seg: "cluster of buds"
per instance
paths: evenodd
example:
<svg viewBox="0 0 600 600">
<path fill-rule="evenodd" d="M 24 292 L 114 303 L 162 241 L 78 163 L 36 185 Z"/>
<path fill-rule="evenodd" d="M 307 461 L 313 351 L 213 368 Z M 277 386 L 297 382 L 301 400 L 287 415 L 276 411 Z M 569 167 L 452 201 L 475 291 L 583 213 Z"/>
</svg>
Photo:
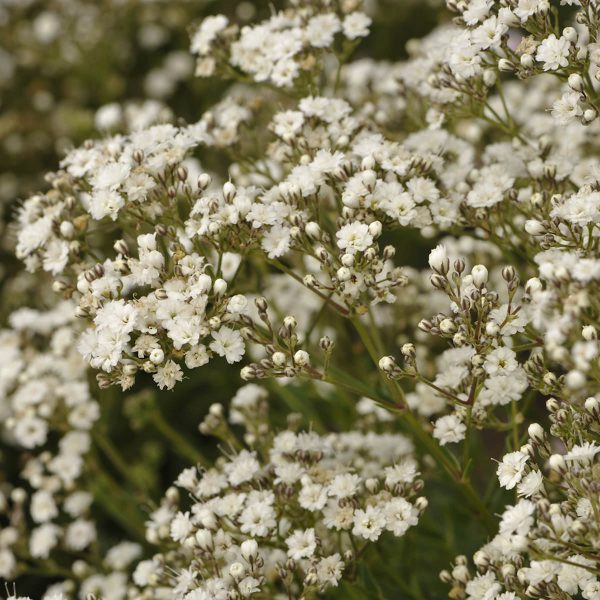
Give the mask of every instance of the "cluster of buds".
<svg viewBox="0 0 600 600">
<path fill-rule="evenodd" d="M 241 377 L 245 381 L 270 377 L 293 377 L 305 374 L 312 377 L 321 378 L 317 370 L 311 367 L 309 353 L 300 347 L 300 341 L 297 320 L 291 315 L 286 316 L 279 327 L 274 326 L 268 312 L 268 304 L 266 298 L 260 297 L 255 300 L 261 325 L 248 318 L 243 318 L 244 328 L 240 331 L 247 341 L 256 344 L 264 349 L 266 356 L 257 363 L 252 363 L 243 367 L 241 371 Z"/>
</svg>

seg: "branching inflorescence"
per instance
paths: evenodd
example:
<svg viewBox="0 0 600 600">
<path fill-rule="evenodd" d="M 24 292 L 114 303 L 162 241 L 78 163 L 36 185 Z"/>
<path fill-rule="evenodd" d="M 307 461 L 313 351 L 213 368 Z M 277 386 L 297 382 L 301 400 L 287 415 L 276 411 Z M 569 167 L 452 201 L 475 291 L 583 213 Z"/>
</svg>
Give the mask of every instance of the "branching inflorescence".
<svg viewBox="0 0 600 600">
<path fill-rule="evenodd" d="M 51 277 L 55 305 L 47 310 L 19 309 L 1 332 L 0 388 L 7 444 L 27 458 L 0 507 L 9 524 L 0 531 L 0 576 L 11 580 L 40 564 L 61 579 L 44 598 L 179 598 L 186 600 L 257 598 L 312 598 L 349 589 L 364 575 L 370 549 L 406 536 L 432 535 L 425 522 L 438 485 L 446 486 L 482 526 L 472 561 L 436 537 L 447 566 L 439 575 L 451 598 L 473 600 L 600 599 L 600 395 L 599 383 L 600 233 L 600 5 L 594 0 L 447 0 L 452 16 L 422 39 L 409 41 L 406 60 L 390 62 L 350 58 L 373 23 L 356 0 L 291 2 L 256 24 L 237 25 L 232 15 L 209 15 L 190 35 L 197 75 L 235 82 L 199 121 L 171 123 L 170 112 L 138 104 L 147 119 L 130 119 L 127 131 L 90 141 L 66 154 L 58 171 L 47 175 L 48 189 L 23 201 L 16 215 L 16 255 L 41 282 Z M 146 524 L 120 518 L 132 539 L 106 550 L 93 521 L 93 504 L 115 487 L 109 476 L 99 491 L 97 445 L 126 476 L 127 464 L 101 435 L 102 395 L 112 390 L 133 407 L 144 404 L 131 388 L 150 394 L 173 390 L 234 363 L 244 383 L 228 406 L 212 403 L 199 432 L 220 439 L 220 454 L 187 466 L 163 495 L 142 495 L 148 507 Z M 391 577 L 384 587 L 395 598 L 426 598 L 419 588 Z M 166 431 L 169 440 L 195 456 L 177 432 Z M 337 422 L 318 402 L 344 407 Z M 99 122 L 111 122 L 116 106 L 100 111 Z M 404 557 L 384 555 L 389 571 Z M 281 419 L 281 400 L 291 410 Z"/>
</svg>

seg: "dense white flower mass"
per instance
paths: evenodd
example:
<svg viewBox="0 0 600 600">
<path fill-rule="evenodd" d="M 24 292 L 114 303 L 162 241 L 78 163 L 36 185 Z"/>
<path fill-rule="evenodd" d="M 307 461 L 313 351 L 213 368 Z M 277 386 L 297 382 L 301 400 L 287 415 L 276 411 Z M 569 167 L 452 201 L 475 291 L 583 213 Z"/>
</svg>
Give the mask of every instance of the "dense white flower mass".
<svg viewBox="0 0 600 600">
<path fill-rule="evenodd" d="M 357 59 L 352 53 L 377 26 L 377 3 L 290 0 L 264 10 L 257 2 L 227 7 L 192 24 L 189 61 L 196 60 L 196 76 L 236 83 L 211 90 L 212 107 L 186 121 L 157 101 L 104 105 L 94 119 L 102 136 L 70 149 L 42 191 L 19 203 L 11 231 L 25 273 L 7 272 L 6 294 L 0 303 L 0 409 L 4 466 L 0 488 L 0 578 L 19 582 L 35 573 L 52 580 L 44 599 L 199 600 L 440 597 L 444 585 L 456 600 L 600 600 L 600 251 L 600 5 L 594 0 L 449 0 L 433 31 L 406 44 L 407 59 L 381 61 L 367 38 Z M 198 410 L 206 414 L 198 431 L 219 441 L 216 449 L 188 425 Z M 471 559 L 460 553 L 480 547 Z"/>
<path fill-rule="evenodd" d="M 136 593 L 166 598 L 176 594 L 186 598 L 203 597 L 217 588 L 227 595 L 263 593 L 269 584 L 296 596 L 338 585 L 344 571 L 353 569 L 359 547 L 376 540 L 387 532 L 399 537 L 418 523 L 419 515 L 427 505 L 426 499 L 417 495 L 421 486 L 411 443 L 405 436 L 398 434 L 355 431 L 321 436 L 311 431 L 294 431 L 289 429 L 258 438 L 252 435 L 253 445 L 237 451 L 209 470 L 185 468 L 147 523 L 146 538 L 155 545 L 170 539 L 178 545 L 166 556 L 156 555 L 150 560 L 139 563 L 133 575 Z M 267 414 L 258 408 L 265 399 L 264 389 L 249 383 L 235 394 L 230 422 L 244 425 L 247 432 L 264 429 Z M 221 405 L 213 405 L 200 429 L 230 441 Z M 181 575 L 173 580 L 172 569 L 181 569 Z M 186 492 L 189 500 L 183 498 L 177 488 Z"/>
</svg>

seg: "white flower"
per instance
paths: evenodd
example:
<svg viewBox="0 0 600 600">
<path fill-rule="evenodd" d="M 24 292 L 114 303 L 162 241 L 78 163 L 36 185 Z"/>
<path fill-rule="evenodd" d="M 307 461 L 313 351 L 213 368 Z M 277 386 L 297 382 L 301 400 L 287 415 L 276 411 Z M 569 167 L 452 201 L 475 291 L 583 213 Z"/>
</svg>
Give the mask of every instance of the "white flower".
<svg viewBox="0 0 600 600">
<path fill-rule="evenodd" d="M 381 508 L 373 506 L 367 506 L 365 510 L 359 509 L 355 511 L 353 521 L 354 525 L 352 531 L 353 534 L 363 538 L 374 542 L 378 539 L 387 524 L 387 520 L 384 512 Z"/>
<path fill-rule="evenodd" d="M 223 15 L 213 15 L 205 18 L 192 37 L 191 44 L 191 52 L 203 56 L 210 52 L 212 43 L 220 32 L 228 26 L 228 19 Z"/>
<path fill-rule="evenodd" d="M 484 364 L 484 368 L 487 373 L 492 376 L 503 375 L 509 375 L 519 367 L 515 353 L 509 348 L 503 346 L 494 350 L 487 355 Z"/>
<path fill-rule="evenodd" d="M 349 39 L 354 39 L 367 36 L 369 33 L 369 27 L 372 21 L 367 15 L 361 12 L 353 12 L 345 17 L 343 24 L 343 34 Z"/>
<path fill-rule="evenodd" d="M 281 225 L 275 225 L 264 235 L 261 244 L 261 246 L 267 254 L 269 258 L 277 258 L 285 254 L 289 250 L 291 238 L 289 228 Z"/>
<path fill-rule="evenodd" d="M 223 326 L 216 332 L 212 331 L 213 342 L 211 342 L 209 347 L 220 356 L 225 357 L 228 363 L 232 364 L 240 361 L 245 352 L 245 348 L 244 341 L 240 333 L 230 328 Z"/>
<path fill-rule="evenodd" d="M 183 512 L 178 512 L 173 519 L 170 526 L 170 535 L 173 540 L 177 542 L 182 542 L 191 534 L 193 527 L 190 517 L 190 512 L 181 513 Z"/>
<path fill-rule="evenodd" d="M 400 537 L 412 526 L 418 524 L 418 510 L 404 498 L 399 497 L 391 500 L 383 506 L 383 510 L 386 520 L 386 528 L 396 536 Z"/>
<path fill-rule="evenodd" d="M 31 554 L 34 558 L 40 558 L 44 559 L 48 558 L 51 549 L 56 546 L 61 530 L 56 524 L 47 523 L 32 530 L 31 536 L 29 542 L 29 547 Z"/>
<path fill-rule="evenodd" d="M 432 270 L 443 272 L 447 271 L 449 267 L 449 263 L 447 254 L 445 246 L 439 243 L 435 248 L 431 250 L 428 260 L 430 266 Z"/>
<path fill-rule="evenodd" d="M 535 506 L 530 500 L 521 500 L 516 505 L 507 507 L 507 510 L 503 513 L 499 528 L 500 533 L 526 535 L 533 524 L 533 514 L 535 510 Z"/>
<path fill-rule="evenodd" d="M 441 446 L 449 443 L 456 443 L 461 441 L 465 437 L 466 427 L 456 415 L 446 415 L 446 416 L 439 418 L 435 423 L 433 434 L 434 437 L 439 440 Z"/>
<path fill-rule="evenodd" d="M 326 48 L 332 44 L 336 33 L 341 30 L 341 25 L 339 19 L 335 13 L 324 13 L 326 14 L 317 15 L 311 18 L 307 24 L 305 30 L 306 41 L 312 46 L 319 48 Z"/>
<path fill-rule="evenodd" d="M 596 581 L 594 574 L 584 567 L 595 568 L 595 562 L 580 555 L 572 555 L 567 558 L 570 563 L 576 563 L 582 565 L 582 567 L 578 567 L 571 564 L 562 564 L 557 580 L 558 585 L 565 593 L 575 595 L 581 588 L 582 592 L 586 587 L 588 583 Z"/>
<path fill-rule="evenodd" d="M 508 490 L 512 489 L 521 481 L 526 464 L 528 460 L 528 455 L 520 451 L 516 451 L 504 455 L 501 463 L 499 464 L 496 472 L 501 486 Z"/>
<path fill-rule="evenodd" d="M 235 487 L 239 486 L 240 484 L 250 480 L 258 473 L 260 467 L 255 453 L 244 450 L 243 449 L 233 460 L 225 465 L 224 470 L 228 477 L 230 484 Z"/>
<path fill-rule="evenodd" d="M 521 480 L 517 487 L 517 492 L 519 496 L 528 498 L 536 494 L 542 490 L 543 484 L 543 476 L 541 472 L 537 470 L 532 470 Z"/>
<path fill-rule="evenodd" d="M 310 528 L 305 530 L 296 530 L 286 540 L 286 544 L 288 547 L 287 555 L 294 560 L 298 560 L 302 558 L 310 558 L 315 552 L 317 544 L 316 543 L 316 538 L 314 529 Z"/>
<path fill-rule="evenodd" d="M 173 389 L 176 383 L 183 380 L 183 372 L 177 363 L 171 360 L 169 360 L 157 369 L 157 371 L 153 376 L 154 381 L 156 382 L 160 389 Z"/>
<path fill-rule="evenodd" d="M 358 490 L 361 482 L 361 477 L 355 474 L 348 473 L 346 474 L 342 474 L 336 475 L 334 479 L 329 483 L 328 490 L 328 495 L 339 499 L 354 496 Z"/>
<path fill-rule="evenodd" d="M 552 116 L 556 119 L 559 124 L 566 124 L 582 116 L 583 110 L 580 103 L 582 99 L 582 95 L 578 92 L 573 91 L 563 94 L 559 99 L 555 101 L 552 107 Z"/>
<path fill-rule="evenodd" d="M 544 63 L 543 67 L 544 71 L 551 71 L 556 70 L 561 67 L 565 67 L 569 65 L 568 58 L 571 43 L 563 37 L 557 38 L 555 34 L 551 34 L 541 43 L 537 50 L 536 57 L 536 61 Z"/>
<path fill-rule="evenodd" d="M 571 461 L 583 463 L 593 460 L 596 455 L 600 452 L 600 446 L 594 442 L 585 442 L 579 445 L 574 445 L 567 454 L 563 455 L 566 461 Z"/>
<path fill-rule="evenodd" d="M 335 553 L 320 560 L 317 565 L 317 577 L 321 585 L 337 586 L 341 578 L 344 567 L 344 564 L 339 553 Z"/>
<path fill-rule="evenodd" d="M 352 254 L 365 251 L 373 242 L 373 238 L 369 231 L 369 225 L 358 222 L 353 222 L 343 226 L 340 230 L 336 232 L 337 242 L 338 247 L 348 253 Z"/>
<path fill-rule="evenodd" d="M 541 8 L 542 4 L 539 0 L 518 0 L 518 5 L 514 12 L 517 17 L 523 22 L 527 21 L 528 18 L 534 14 Z"/>
<path fill-rule="evenodd" d="M 497 581 L 493 572 L 489 571 L 487 573 L 481 574 L 477 574 L 474 579 L 468 582 L 465 589 L 468 600 L 495 600 L 502 587 Z"/>
<path fill-rule="evenodd" d="M 31 500 L 31 508 L 30 508 L 32 519 L 37 523 L 41 523 L 46 522 L 54 518 L 58 515 L 58 509 L 51 493 L 45 490 L 39 490 L 33 494 Z"/>
</svg>

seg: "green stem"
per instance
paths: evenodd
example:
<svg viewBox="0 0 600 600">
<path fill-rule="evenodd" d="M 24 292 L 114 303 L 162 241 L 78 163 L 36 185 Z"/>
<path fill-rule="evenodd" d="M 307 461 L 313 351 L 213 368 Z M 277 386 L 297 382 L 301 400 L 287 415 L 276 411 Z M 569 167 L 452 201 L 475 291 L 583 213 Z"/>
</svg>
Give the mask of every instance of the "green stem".
<svg viewBox="0 0 600 600">
<path fill-rule="evenodd" d="M 195 464 L 199 464 L 206 468 L 211 467 L 211 462 L 204 456 L 184 437 L 180 433 L 174 429 L 169 424 L 158 411 L 155 411 L 152 416 L 151 422 L 158 431 L 169 441 L 173 444 L 173 449 L 182 457 L 191 461 Z"/>
<path fill-rule="evenodd" d="M 128 481 L 130 481 L 135 488 L 140 491 L 147 491 L 148 487 L 148 483 L 134 473 L 127 462 L 121 455 L 110 439 L 98 431 L 93 433 L 94 441 L 118 472 Z"/>
<path fill-rule="evenodd" d="M 490 534 L 494 534 L 497 529 L 496 521 L 472 486 L 471 482 L 463 477 L 460 470 L 454 463 L 455 462 L 423 428 L 420 422 L 411 411 L 405 401 L 404 393 L 398 384 L 394 386 L 387 386 L 392 392 L 393 396 L 398 403 L 406 409 L 402 412 L 401 417 L 417 440 L 443 469 L 447 475 L 457 486 L 479 515 L 484 525 Z M 363 324 L 357 319 L 351 319 L 373 362 L 377 367 L 380 356 Z M 390 380 L 381 373 L 385 380 Z"/>
</svg>

